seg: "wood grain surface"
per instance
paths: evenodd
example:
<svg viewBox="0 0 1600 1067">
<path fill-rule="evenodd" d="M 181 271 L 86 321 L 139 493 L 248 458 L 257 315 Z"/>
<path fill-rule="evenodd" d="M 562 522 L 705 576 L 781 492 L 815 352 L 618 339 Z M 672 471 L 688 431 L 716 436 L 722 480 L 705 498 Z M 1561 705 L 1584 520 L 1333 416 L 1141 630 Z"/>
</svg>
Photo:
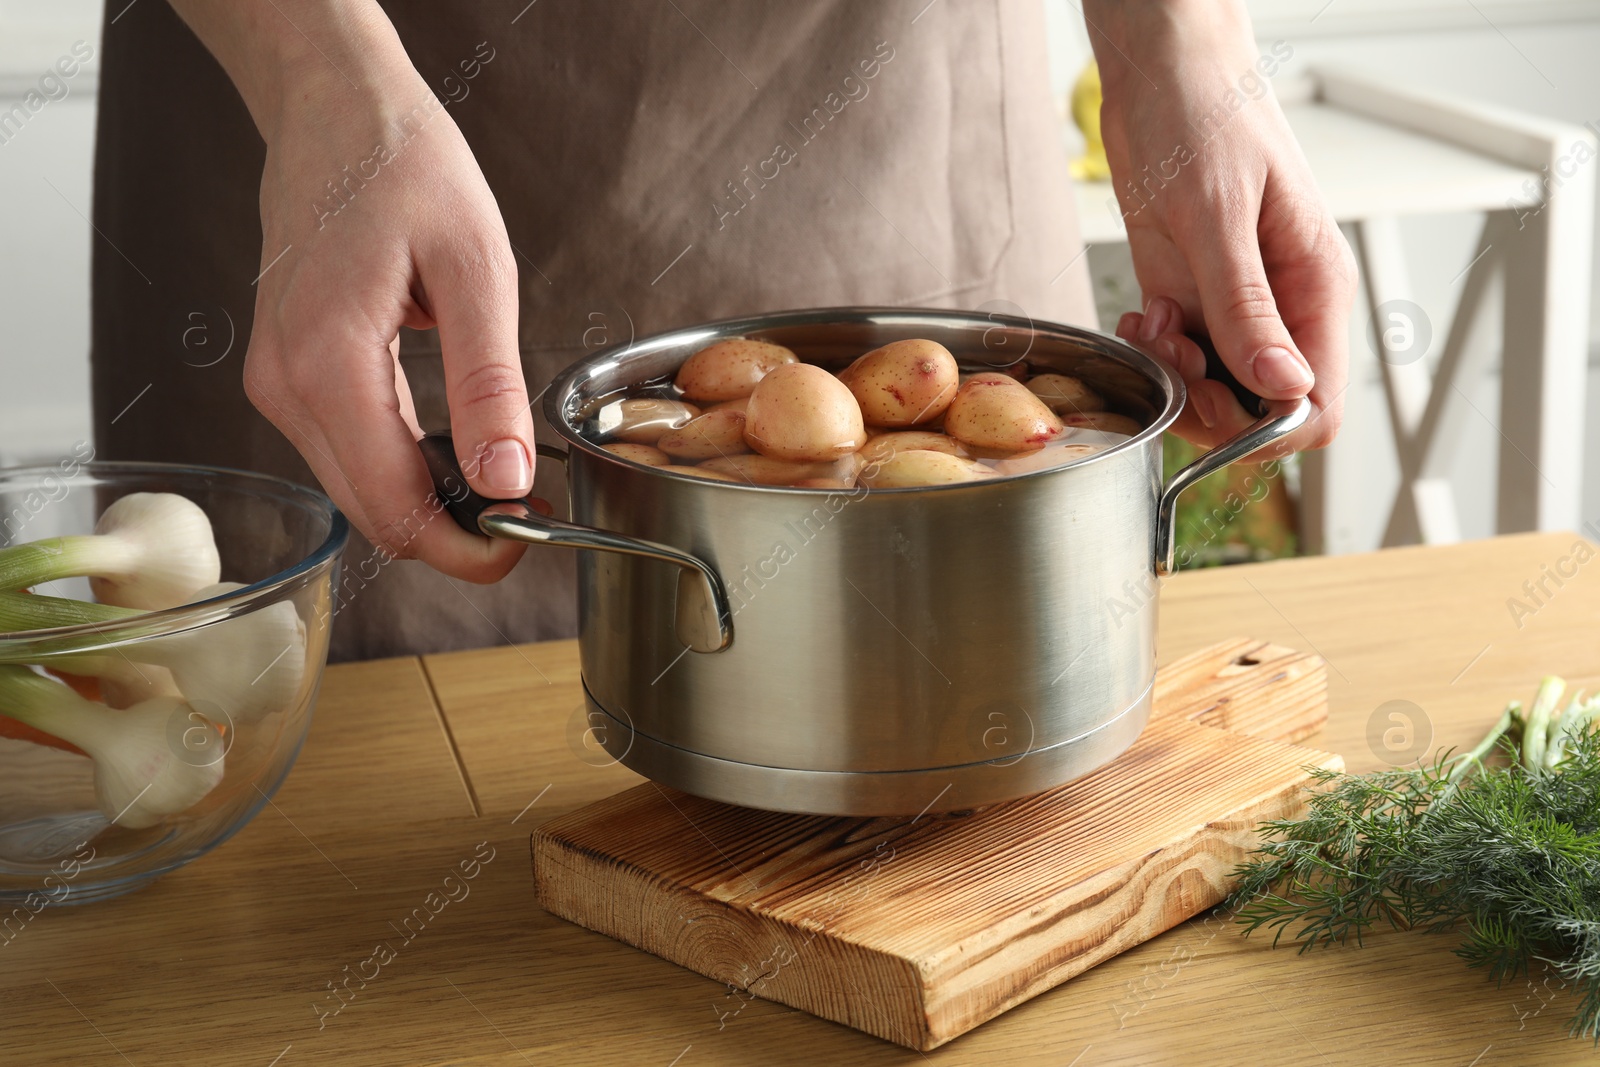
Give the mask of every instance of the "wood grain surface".
<svg viewBox="0 0 1600 1067">
<path fill-rule="evenodd" d="M 1241 638 L 1199 651 L 1161 671 L 1150 723 L 1132 747 L 1111 765 L 1058 789 L 972 812 L 873 819 L 776 814 L 726 805 L 648 783 L 545 823 L 532 837 L 538 899 L 551 912 L 723 982 L 738 1001 L 773 999 L 918 1050 L 929 1050 L 1220 902 L 1261 821 L 1298 815 L 1310 780 L 1306 766 L 1342 767 L 1339 757 L 1282 743 L 1317 729 L 1326 718 L 1326 674 L 1319 657 Z"/>
<path fill-rule="evenodd" d="M 769 1000 L 732 998 L 725 985 L 547 914 L 535 901 L 527 848 L 532 828 L 641 781 L 568 740 L 581 703 L 574 645 L 551 643 L 336 667 L 327 673 L 309 743 L 274 803 L 220 849 L 140 892 L 102 904 L 44 912 L 0 950 L 0 1065 L 261 1067 L 419 1065 L 548 1065 L 655 1067 L 924 1064 L 1080 1067 L 1175 1065 L 1534 1067 L 1594 1061 L 1594 1049 L 1565 1035 L 1572 999 L 1537 978 L 1499 986 L 1452 955 L 1450 937 L 1380 930 L 1359 947 L 1296 955 L 1208 915 L 1181 924 L 929 1053 L 916 1052 Z M 1571 552 L 1575 534 L 1556 533 L 1329 559 L 1315 558 L 1183 574 L 1162 584 L 1160 650 L 1164 664 L 1237 632 L 1320 654 L 1328 664 L 1329 723 L 1306 743 L 1343 756 L 1352 770 L 1376 769 L 1400 758 L 1386 737 L 1402 710 L 1412 717 L 1411 747 L 1471 745 L 1510 698 L 1529 699 L 1541 675 L 1555 672 L 1592 691 L 1600 687 L 1600 566 L 1585 565 L 1516 619 L 1507 602 Z M 355 969 L 483 841 L 496 850 L 464 900 L 451 903 L 336 1015 L 321 1023 L 315 1010 L 347 966 Z"/>
</svg>

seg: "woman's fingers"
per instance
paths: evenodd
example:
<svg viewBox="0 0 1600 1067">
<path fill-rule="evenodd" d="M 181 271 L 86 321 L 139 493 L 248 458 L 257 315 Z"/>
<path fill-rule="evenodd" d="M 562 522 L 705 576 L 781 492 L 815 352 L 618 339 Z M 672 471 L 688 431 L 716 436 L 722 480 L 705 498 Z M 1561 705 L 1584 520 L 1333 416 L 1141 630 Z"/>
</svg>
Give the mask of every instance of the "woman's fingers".
<svg viewBox="0 0 1600 1067">
<path fill-rule="evenodd" d="M 1227 387 L 1206 380 L 1206 360 L 1199 346 L 1184 333 L 1184 314 L 1180 304 L 1169 298 L 1159 296 L 1151 299 L 1142 313 L 1126 313 L 1118 323 L 1117 335 L 1168 366 L 1184 381 L 1186 392 L 1186 404 L 1170 430 L 1187 440 L 1206 445 L 1216 444 L 1236 431 L 1228 429 L 1236 422 L 1228 405 L 1242 418 L 1243 414 Z M 1215 392 L 1220 389 L 1227 403 Z"/>
<path fill-rule="evenodd" d="M 1174 236 L 1193 273 L 1205 314 L 1205 325 L 1222 359 L 1249 390 L 1267 399 L 1285 399 L 1306 395 L 1314 384 L 1314 373 L 1282 320 L 1257 241 L 1257 221 L 1251 210 L 1221 201 L 1174 223 Z"/>
<path fill-rule="evenodd" d="M 419 248 L 418 270 L 423 298 L 438 326 L 452 432 L 460 464 L 474 490 L 488 498 L 515 499 L 532 491 L 534 470 L 533 421 L 517 344 L 518 291 L 516 269 L 504 231 L 485 223 L 469 203 L 466 232 L 452 231 L 439 244 Z"/>
<path fill-rule="evenodd" d="M 1317 208 L 1317 201 L 1293 175 L 1270 174 L 1263 200 L 1263 223 L 1260 234 L 1262 256 L 1274 281 L 1282 317 L 1315 373 L 1317 381 L 1310 394 L 1315 409 L 1311 422 L 1293 438 L 1297 448 L 1319 448 L 1331 443 L 1340 425 L 1349 372 L 1348 321 L 1359 279 L 1354 257 L 1332 217 Z"/>
<path fill-rule="evenodd" d="M 398 336 L 388 345 L 393 366 L 396 396 L 400 415 L 415 439 L 420 439 L 426 431 L 421 427 L 415 408 L 415 404 L 404 369 L 399 357 L 399 339 Z"/>
<path fill-rule="evenodd" d="M 312 416 L 301 408 L 277 379 L 259 372 L 259 361 L 247 356 L 244 374 L 245 391 L 252 403 L 289 441 L 301 455 L 328 496 L 353 525 L 364 534 L 373 527 L 355 486 L 332 457 L 331 447 Z M 289 414 L 289 408 L 294 408 L 298 416 Z"/>
<path fill-rule="evenodd" d="M 497 580 L 519 561 L 527 546 L 518 543 L 475 537 L 468 540 L 455 542 L 457 551 L 464 547 L 468 553 L 468 567 L 463 568 L 458 564 L 449 564 L 436 568 L 459 577 L 481 583 Z M 421 426 L 415 411 L 414 400 L 401 362 L 398 357 L 398 338 L 389 346 L 393 362 L 400 417 L 414 440 L 420 440 L 427 431 Z M 543 501 L 531 500 L 537 511 L 543 504 L 543 514 L 551 514 L 549 505 Z M 429 498 L 429 509 L 438 506 L 434 498 Z M 488 540 L 488 545 L 481 544 L 481 540 Z"/>
<path fill-rule="evenodd" d="M 324 487 L 368 539 L 394 558 L 419 559 L 452 576 L 478 583 L 502 578 L 520 556 L 522 546 L 466 532 L 456 525 L 439 501 L 399 398 L 394 359 L 387 338 L 365 335 L 361 327 L 318 328 L 307 320 L 307 327 L 259 346 L 253 341 L 246 368 L 246 383 L 252 399 L 300 450 Z M 368 322 L 370 317 L 353 308 L 339 319 L 345 322 Z M 332 358 L 311 358 L 312 352 L 330 354 Z"/>
</svg>

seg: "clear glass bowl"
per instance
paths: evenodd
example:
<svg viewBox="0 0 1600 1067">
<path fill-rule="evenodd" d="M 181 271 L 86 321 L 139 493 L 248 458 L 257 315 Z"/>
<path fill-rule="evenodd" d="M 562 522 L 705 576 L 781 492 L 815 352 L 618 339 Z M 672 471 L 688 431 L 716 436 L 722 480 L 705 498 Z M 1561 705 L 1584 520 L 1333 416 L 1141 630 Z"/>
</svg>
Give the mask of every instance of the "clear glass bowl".
<svg viewBox="0 0 1600 1067">
<path fill-rule="evenodd" d="M 113 622 L 0 634 L 0 662 L 54 671 L 78 656 L 114 657 L 143 683 L 168 685 L 166 668 L 181 659 L 185 685 L 198 672 L 237 678 L 264 666 L 248 702 L 198 699 L 184 691 L 185 708 L 156 728 L 173 756 L 217 781 L 197 803 L 138 830 L 115 822 L 97 803 L 93 761 L 83 755 L 21 739 L 0 737 L 0 943 L 12 936 L 6 918 L 22 921 L 45 906 L 86 902 L 130 891 L 201 856 L 240 829 L 268 800 L 287 775 L 305 738 L 326 657 L 338 560 L 348 536 L 348 523 L 323 494 L 276 478 L 232 470 L 139 463 L 83 463 L 71 458 L 56 466 L 0 470 L 0 548 L 49 537 L 91 533 L 101 512 L 117 499 L 135 492 L 177 492 L 202 507 L 212 524 L 224 580 L 244 586 L 206 601 Z M 84 578 L 50 582 L 35 592 L 92 600 Z"/>
</svg>

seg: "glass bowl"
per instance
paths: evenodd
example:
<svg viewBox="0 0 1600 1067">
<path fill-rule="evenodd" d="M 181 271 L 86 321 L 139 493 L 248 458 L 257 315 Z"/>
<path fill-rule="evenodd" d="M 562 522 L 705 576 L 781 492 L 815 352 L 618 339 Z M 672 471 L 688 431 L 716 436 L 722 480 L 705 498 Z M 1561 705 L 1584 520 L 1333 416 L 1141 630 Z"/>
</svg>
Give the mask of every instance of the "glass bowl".
<svg viewBox="0 0 1600 1067">
<path fill-rule="evenodd" d="M 97 518 L 111 503 L 131 493 L 179 493 L 201 507 L 212 525 L 224 582 L 241 586 L 192 604 L 104 622 L 0 633 L 0 664 L 25 664 L 43 677 L 59 677 L 102 706 L 86 709 L 96 716 L 127 716 L 114 725 L 150 748 L 122 747 L 184 782 L 201 782 L 164 806 L 128 804 L 132 815 L 105 810 L 115 790 L 96 791 L 97 759 L 108 778 L 114 761 L 19 738 L 14 719 L 0 722 L 0 944 L 44 906 L 87 902 L 130 891 L 203 855 L 235 833 L 266 803 L 289 772 L 306 735 L 326 658 L 338 559 L 348 537 L 348 523 L 323 494 L 284 480 L 241 471 L 161 464 L 84 462 L 70 458 L 55 466 L 0 469 L 0 549 L 40 539 L 92 533 Z M 34 593 L 91 601 L 89 581 L 72 577 L 35 586 Z M 86 673 L 85 663 L 109 664 Z M 0 691 L 0 717 L 8 697 Z"/>
</svg>

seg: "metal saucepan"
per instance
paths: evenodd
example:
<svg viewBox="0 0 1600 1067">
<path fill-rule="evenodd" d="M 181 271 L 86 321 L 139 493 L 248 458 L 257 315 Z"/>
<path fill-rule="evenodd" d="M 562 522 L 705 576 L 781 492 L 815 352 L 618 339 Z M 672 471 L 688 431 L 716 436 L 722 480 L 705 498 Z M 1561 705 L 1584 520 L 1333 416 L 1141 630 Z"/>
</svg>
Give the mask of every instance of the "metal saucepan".
<svg viewBox="0 0 1600 1067">
<path fill-rule="evenodd" d="M 942 310 L 849 308 L 784 312 L 681 329 L 601 351 L 570 366 L 546 391 L 545 414 L 569 448 L 539 450 L 566 463 L 572 521 L 544 517 L 524 504 L 486 501 L 467 491 L 447 436 L 430 436 L 423 445 L 450 511 L 464 527 L 495 536 L 592 550 L 578 554 L 581 673 L 596 735 L 619 761 L 648 777 L 701 796 L 764 809 L 844 815 L 887 815 L 964 809 L 1038 792 L 1090 772 L 1127 749 L 1148 719 L 1155 668 L 1157 578 L 1173 569 L 1175 498 L 1193 482 L 1294 432 L 1309 417 L 1308 401 L 1256 402 L 1260 421 L 1162 483 L 1162 434 L 1184 406 L 1185 386 L 1171 370 L 1122 341 L 1088 330 L 991 314 Z M 830 369 L 889 341 L 914 337 L 938 340 L 965 363 L 1027 364 L 1076 376 L 1147 427 L 1136 438 L 1068 466 L 952 486 L 875 490 L 787 489 L 702 480 L 632 464 L 604 451 L 583 427 L 601 404 L 639 383 L 669 378 L 689 355 L 715 340 L 738 336 L 770 340 Z"/>
</svg>

